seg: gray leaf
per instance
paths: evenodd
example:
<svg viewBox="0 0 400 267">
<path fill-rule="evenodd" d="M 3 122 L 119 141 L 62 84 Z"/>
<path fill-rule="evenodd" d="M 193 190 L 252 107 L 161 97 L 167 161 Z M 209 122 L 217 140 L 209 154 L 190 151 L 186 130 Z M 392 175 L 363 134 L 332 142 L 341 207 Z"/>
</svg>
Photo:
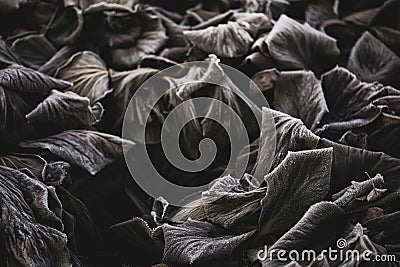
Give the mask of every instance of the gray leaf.
<svg viewBox="0 0 400 267">
<path fill-rule="evenodd" d="M 303 25 L 290 18 L 285 15 L 281 15 L 279 19 L 268 36 L 265 41 L 272 57 L 279 63 L 280 67 L 286 70 L 300 69 L 313 70 L 318 76 L 333 67 L 337 62 L 339 54 L 339 50 L 336 46 L 336 41 L 327 35 L 313 28 L 307 24 Z"/>
<path fill-rule="evenodd" d="M 73 83 L 71 90 L 81 96 L 89 98 L 92 104 L 99 101 L 112 91 L 110 88 L 108 71 L 106 66 L 102 59 L 95 53 L 88 51 L 83 51 L 75 54 L 63 65 L 57 70 L 56 76 L 62 79 Z"/>
<path fill-rule="evenodd" d="M 163 228 L 165 244 L 163 258 L 167 263 L 186 264 L 193 264 L 197 262 L 204 262 L 225 259 L 229 259 L 236 248 L 254 234 L 254 231 L 236 235 L 227 233 L 224 228 L 206 222 L 190 220 L 182 224 L 175 226 L 165 224 L 162 228 Z"/>
<path fill-rule="evenodd" d="M 82 97 L 72 92 L 63 93 L 55 90 L 52 90 L 50 95 L 32 111 L 25 117 L 29 123 L 49 123 L 58 124 L 61 126 L 67 126 L 71 128 L 92 126 L 100 121 L 104 110 L 100 103 L 96 103 L 90 107 L 89 99 L 85 97 Z"/>
<path fill-rule="evenodd" d="M 222 24 L 215 27 L 212 26 L 205 29 L 186 31 L 183 32 L 186 38 L 197 47 L 206 52 L 214 54 L 220 57 L 227 58 L 239 57 L 246 54 L 254 40 L 246 30 L 238 22 L 229 22 L 226 24 Z"/>
<path fill-rule="evenodd" d="M 133 148 L 134 143 L 109 134 L 101 133 L 93 131 L 79 130 L 68 130 L 56 135 L 51 136 L 47 138 L 21 142 L 19 145 L 26 148 L 32 148 L 45 149 L 56 155 L 66 161 L 76 165 L 88 171 L 92 175 L 96 174 L 123 154 L 123 145 L 127 149 Z"/>
<path fill-rule="evenodd" d="M 71 83 L 51 77 L 36 71 L 21 66 L 13 65 L 5 69 L 0 70 L 0 85 L 5 88 L 13 90 L 18 92 L 37 93 L 46 93 L 53 89 L 62 91 L 66 89 L 72 85 Z"/>
<path fill-rule="evenodd" d="M 262 208 L 259 221 L 259 225 L 261 229 L 261 234 L 281 233 L 285 231 L 296 222 L 311 205 L 323 200 L 326 196 L 330 187 L 330 176 L 332 164 L 333 148 L 324 149 L 296 152 L 289 152 L 287 156 L 280 165 L 269 174 L 265 178 L 267 190 L 266 196 L 261 200 Z"/>
</svg>

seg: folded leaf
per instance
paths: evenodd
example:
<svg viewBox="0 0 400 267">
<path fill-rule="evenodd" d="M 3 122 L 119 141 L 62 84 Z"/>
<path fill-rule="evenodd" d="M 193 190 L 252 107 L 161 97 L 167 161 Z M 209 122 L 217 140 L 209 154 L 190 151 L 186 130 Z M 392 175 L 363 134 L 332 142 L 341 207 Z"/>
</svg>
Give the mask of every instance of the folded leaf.
<svg viewBox="0 0 400 267">
<path fill-rule="evenodd" d="M 383 151 L 394 156 L 398 156 L 396 141 L 398 138 L 400 123 L 400 92 L 392 87 L 375 83 L 364 83 L 359 81 L 354 74 L 343 68 L 336 68 L 322 76 L 322 85 L 328 107 L 330 111 L 324 118 L 320 128 L 314 130 L 317 134 L 335 141 L 341 140 L 346 141 L 345 135 L 348 131 L 365 133 L 366 137 L 364 146 L 377 151 Z M 358 144 L 353 142 L 345 144 Z M 380 142 L 383 138 L 386 142 Z"/>
<path fill-rule="evenodd" d="M 222 24 L 215 27 L 212 26 L 206 29 L 198 30 L 184 31 L 184 34 L 187 39 L 196 46 L 207 53 L 211 53 L 216 55 L 219 57 L 230 58 L 243 56 L 247 53 L 253 41 L 253 39 L 246 29 L 239 22 L 229 22 L 226 24 Z"/>
<path fill-rule="evenodd" d="M 281 251 L 285 252 L 285 255 L 289 255 L 289 252 L 294 250 L 301 255 L 310 256 L 310 259 L 305 258 L 301 260 L 309 262 L 313 260 L 311 256 L 318 257 L 318 251 L 314 251 L 315 255 L 302 253 L 303 251 L 327 246 L 338 239 L 345 226 L 345 213 L 343 209 L 331 202 L 320 202 L 311 206 L 300 220 L 277 241 L 270 247 L 268 247 L 268 251 Z M 281 266 L 285 264 L 289 265 L 289 259 L 283 261 L 276 258 L 277 254 L 272 252 L 266 259 L 261 262 L 263 266 L 267 267 Z M 291 262 L 292 266 L 302 266 Z"/>
<path fill-rule="evenodd" d="M 282 234 L 297 221 L 310 206 L 324 199 L 328 193 L 330 185 L 333 149 L 314 150 L 295 152 L 289 152 L 287 156 L 280 165 L 265 177 L 267 191 L 265 196 L 261 202 L 262 208 L 259 220 L 259 224 L 262 235 L 271 234 Z"/>
<path fill-rule="evenodd" d="M 36 178 L 41 181 L 47 185 L 61 185 L 64 180 L 70 180 L 69 164 L 65 162 L 47 162 L 45 159 L 38 155 L 30 154 L 11 154 L 9 155 L 5 155 L 0 157 L 0 165 L 8 167 L 29 174 L 31 178 Z"/>
<path fill-rule="evenodd" d="M 301 120 L 292 117 L 284 113 L 267 108 L 263 108 L 262 120 L 264 125 L 261 129 L 261 137 L 250 145 L 250 155 L 247 169 L 249 173 L 254 175 L 259 178 L 263 178 L 269 172 L 270 168 L 276 168 L 286 157 L 289 151 L 298 151 L 316 149 L 320 138 L 305 127 Z M 239 154 L 237 166 L 241 160 L 245 155 Z M 270 120 L 274 120 L 275 124 L 275 129 L 272 129 Z M 273 141 L 275 137 L 277 141 Z"/>
<path fill-rule="evenodd" d="M 95 53 L 88 51 L 83 51 L 75 54 L 63 65 L 57 70 L 56 76 L 62 79 L 73 83 L 71 90 L 81 96 L 89 98 L 91 103 L 95 103 L 103 98 L 112 91 L 109 82 L 109 76 L 107 68 L 102 59 Z"/>
<path fill-rule="evenodd" d="M 261 209 L 261 199 L 266 195 L 266 188 L 262 188 L 249 191 L 244 190 L 240 185 L 239 180 L 230 176 L 228 176 L 217 179 L 209 190 L 202 193 L 202 198 L 207 218 L 210 222 L 223 226 L 225 228 L 229 228 L 238 223 L 247 219 L 253 214 L 257 212 Z"/>
<path fill-rule="evenodd" d="M 15 51 L 8 46 L 4 40 L 0 37 L 0 67 L 3 68 L 13 64 L 21 64 L 20 60 L 15 52 Z"/>
<path fill-rule="evenodd" d="M 390 49 L 399 57 L 400 57 L 400 31 L 397 31 L 393 29 L 384 27 L 373 27 L 370 31 L 375 37 L 383 43 Z"/>
<path fill-rule="evenodd" d="M 294 70 L 299 69 L 312 70 L 318 76 L 336 65 L 339 55 L 339 51 L 336 45 L 336 41 L 332 38 L 306 24 L 303 25 L 290 18 L 285 15 L 281 15 L 279 19 L 265 40 L 270 54 L 279 64 L 280 69 L 287 70 Z"/>
<path fill-rule="evenodd" d="M 130 101 L 134 94 L 146 80 L 158 72 L 158 70 L 149 68 L 141 68 L 136 70 L 120 72 L 112 71 L 110 73 L 111 78 L 112 86 L 114 90 L 112 94 L 112 103 L 108 106 L 106 106 L 106 112 L 105 116 L 109 115 L 111 117 L 113 128 L 117 128 L 121 127 L 124 116 L 127 109 Z M 138 108 L 136 116 L 141 116 L 141 112 Z M 139 105 L 144 103 L 138 103 Z"/>
<path fill-rule="evenodd" d="M 56 135 L 51 136 L 47 138 L 22 142 L 18 145 L 27 148 L 46 149 L 57 156 L 70 163 L 78 166 L 88 171 L 92 175 L 96 174 L 123 154 L 123 145 L 125 149 L 129 149 L 135 144 L 130 141 L 123 141 L 121 138 L 111 135 L 93 131 L 79 130 L 68 130 Z"/>
<path fill-rule="evenodd" d="M 19 56 L 25 65 L 36 70 L 40 68 L 43 65 L 56 53 L 56 49 L 50 41 L 42 34 L 28 34 L 30 35 L 23 36 L 17 39 L 12 43 L 12 47 Z"/>
<path fill-rule="evenodd" d="M 186 222 L 176 226 L 165 224 L 162 226 L 165 244 L 163 258 L 167 263 L 184 264 L 193 264 L 199 262 L 209 262 L 215 260 L 226 260 L 230 258 L 235 250 L 245 241 L 254 234 L 254 231 L 236 235 L 227 233 L 225 229 L 207 222 L 195 221 L 190 219 Z"/>
<path fill-rule="evenodd" d="M 45 266 L 70 265 L 69 255 L 66 249 L 67 236 L 61 232 L 62 228 L 61 219 L 57 217 L 53 211 L 49 209 L 50 195 L 49 189 L 41 183 L 16 170 L 0 166 L 0 176 L 1 212 L 0 231 L 4 241 L 4 245 L 7 252 L 7 255 L 1 254 L 23 266 Z"/>
<path fill-rule="evenodd" d="M 372 202 L 360 201 L 351 203 L 346 209 L 349 210 L 365 210 L 370 207 L 377 206 L 386 207 L 392 205 L 389 203 L 394 203 L 399 200 L 400 185 L 399 181 L 400 161 L 398 158 L 391 157 L 381 152 L 374 152 L 340 144 L 321 138 L 318 147 L 321 148 L 333 147 L 334 155 L 330 193 L 335 193 L 347 187 L 352 181 L 361 182 L 367 180 L 369 176 L 373 177 L 378 174 L 384 177 L 385 183 L 384 187 L 388 189 L 383 196 Z"/>
<path fill-rule="evenodd" d="M 70 7 L 66 6 L 65 8 L 59 9 L 54 18 L 51 24 L 47 30 L 46 35 L 54 44 L 61 45 L 66 45 L 71 44 L 77 41 L 80 35 L 81 31 L 83 27 L 84 21 L 81 9 L 74 6 Z"/>
<path fill-rule="evenodd" d="M 307 128 L 314 130 L 321 121 L 324 115 L 329 111 L 324 96 L 320 82 L 315 77 L 311 71 L 292 71 L 290 72 L 281 72 L 274 83 L 274 98 L 271 106 L 276 110 L 283 112 L 297 118 L 301 119 Z M 268 80 L 269 73 L 265 72 L 263 75 L 268 75 L 264 80 Z M 263 79 L 259 76 L 262 74 L 256 74 L 258 79 Z"/>
<path fill-rule="evenodd" d="M 104 109 L 100 103 L 96 103 L 91 106 L 88 97 L 82 97 L 72 92 L 63 93 L 55 90 L 52 90 L 50 95 L 32 111 L 26 115 L 26 118 L 29 123 L 44 123 L 57 124 L 64 127 L 68 127 L 70 129 L 80 127 L 88 127 L 98 123 L 101 119 Z"/>
<path fill-rule="evenodd" d="M 105 57 L 108 65 L 114 69 L 123 70 L 129 70 L 136 66 L 144 56 L 157 53 L 163 47 L 167 40 L 166 30 L 162 23 L 161 18 L 155 15 L 151 12 L 137 6 L 133 9 L 127 5 L 113 4 L 102 2 L 91 5 L 85 12 L 85 24 L 89 26 L 83 32 L 88 36 L 92 37 L 90 41 L 95 47 L 102 49 L 106 49 Z"/>
<path fill-rule="evenodd" d="M 33 131 L 33 127 L 26 122 L 25 115 L 34 107 L 33 104 L 28 102 L 16 92 L 14 90 L 10 90 L 4 89 L 0 84 L 0 105 L 1 109 L 0 118 L 1 125 L 0 130 L 0 143 L 5 144 L 9 144 L 20 141 L 30 135 Z"/>
<path fill-rule="evenodd" d="M 66 89 L 72 85 L 71 83 L 51 77 L 36 71 L 17 65 L 14 65 L 0 71 L 0 85 L 5 88 L 18 92 L 35 93 L 46 93 L 53 89 L 62 91 Z"/>
<path fill-rule="evenodd" d="M 349 58 L 348 65 L 349 70 L 353 72 L 361 81 L 370 82 L 378 81 L 386 85 L 391 85 L 397 88 L 400 88 L 400 80 L 397 71 L 400 67 L 400 58 L 390 49 L 368 32 L 365 32 L 357 42 L 353 48 Z"/>
</svg>

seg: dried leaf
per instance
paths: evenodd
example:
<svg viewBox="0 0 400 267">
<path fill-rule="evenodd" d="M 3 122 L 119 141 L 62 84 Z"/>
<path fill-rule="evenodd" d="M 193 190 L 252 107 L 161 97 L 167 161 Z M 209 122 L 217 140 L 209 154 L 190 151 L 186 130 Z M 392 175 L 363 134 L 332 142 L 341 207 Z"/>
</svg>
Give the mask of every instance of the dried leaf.
<svg viewBox="0 0 400 267">
<path fill-rule="evenodd" d="M 49 123 L 58 125 L 69 128 L 86 127 L 92 126 L 100 121 L 104 110 L 102 105 L 98 102 L 91 106 L 88 97 L 82 97 L 72 92 L 63 93 L 55 90 L 52 90 L 49 96 L 32 111 L 28 114 L 26 116 L 28 123 Z"/>
<path fill-rule="evenodd" d="M 88 51 L 84 51 L 75 54 L 62 66 L 57 70 L 56 76 L 62 79 L 73 83 L 71 90 L 81 96 L 89 98 L 91 103 L 95 103 L 103 98 L 112 91 L 109 82 L 109 76 L 107 68 L 102 59 L 95 53 Z"/>
<path fill-rule="evenodd" d="M 5 69 L 0 70 L 0 85 L 5 88 L 18 92 L 37 93 L 45 93 L 50 92 L 51 89 L 54 89 L 62 91 L 70 87 L 72 84 L 66 81 L 60 80 L 54 78 L 33 70 L 21 66 L 13 65 Z"/>
<path fill-rule="evenodd" d="M 193 264 L 199 262 L 208 262 L 214 260 L 225 260 L 229 259 L 236 248 L 254 234 L 254 231 L 236 235 L 227 233 L 225 229 L 207 222 L 195 221 L 190 219 L 186 222 L 176 226 L 166 224 L 162 226 L 165 243 L 163 258 L 167 263 L 184 264 Z"/>
<path fill-rule="evenodd" d="M 222 24 L 215 27 L 212 26 L 205 29 L 188 31 L 183 32 L 186 38 L 197 47 L 206 52 L 214 54 L 219 57 L 230 58 L 243 56 L 247 53 L 253 41 L 253 39 L 246 29 L 237 22 L 229 22 L 226 24 Z"/>
<path fill-rule="evenodd" d="M 95 175 L 105 167 L 116 160 L 118 157 L 122 156 L 124 145 L 125 149 L 129 149 L 135 144 L 129 141 L 123 141 L 121 138 L 111 135 L 92 131 L 82 130 L 68 130 L 56 135 L 51 136 L 47 138 L 28 141 L 24 141 L 19 144 L 22 147 L 29 148 L 44 149 L 48 150 L 55 155 L 70 163 L 78 166 L 88 171 L 91 175 Z"/>
<path fill-rule="evenodd" d="M 278 63 L 281 69 L 286 70 L 294 70 L 299 69 L 312 70 L 318 76 L 336 65 L 339 55 L 339 51 L 336 45 L 336 41 L 332 38 L 306 24 L 303 25 L 290 18 L 285 15 L 281 15 L 279 19 L 265 40 L 270 54 Z"/>
</svg>

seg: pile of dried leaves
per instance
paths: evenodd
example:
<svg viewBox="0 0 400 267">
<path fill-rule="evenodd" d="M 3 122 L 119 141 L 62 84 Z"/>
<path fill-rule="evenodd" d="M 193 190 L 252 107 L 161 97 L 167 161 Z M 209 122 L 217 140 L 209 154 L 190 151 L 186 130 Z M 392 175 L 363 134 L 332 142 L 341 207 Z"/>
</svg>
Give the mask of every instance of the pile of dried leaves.
<svg viewBox="0 0 400 267">
<path fill-rule="evenodd" d="M 154 264 L 224 266 L 307 266 L 375 266 L 373 262 L 331 260 L 323 255 L 314 261 L 280 261 L 274 258 L 257 259 L 257 252 L 265 246 L 285 251 L 313 249 L 319 253 L 329 247 L 335 248 L 337 238 L 346 238 L 349 250 L 370 251 L 375 255 L 397 255 L 397 261 L 387 262 L 383 266 L 400 265 L 400 90 L 400 0 L 115 0 L 0 0 L 0 149 L 0 266 L 149 266 Z M 189 156 L 196 158 L 198 141 L 206 137 L 213 138 L 219 148 L 216 160 L 208 169 L 198 175 L 187 175 L 169 164 L 161 152 L 159 131 L 165 118 L 181 99 L 175 90 L 163 98 L 147 122 L 149 151 L 158 169 L 174 182 L 195 185 L 215 180 L 196 202 L 197 208 L 174 208 L 161 198 L 155 200 L 145 194 L 131 177 L 123 157 L 123 149 L 134 149 L 134 140 L 121 140 L 122 121 L 130 98 L 143 82 L 160 70 L 186 61 L 203 60 L 213 53 L 224 63 L 240 70 L 253 79 L 270 103 L 272 108 L 260 108 L 265 120 L 272 114 L 276 124 L 276 150 L 271 171 L 261 174 L 265 182 L 255 185 L 255 166 L 263 166 L 270 149 L 264 128 L 259 129 L 245 104 L 233 92 L 217 86 L 207 86 L 183 93 L 189 98 L 207 96 L 223 101 L 234 109 L 245 123 L 251 142 L 247 174 L 241 177 L 219 175 L 225 166 L 229 140 L 214 122 L 205 119 L 189 124 L 182 141 Z"/>
</svg>

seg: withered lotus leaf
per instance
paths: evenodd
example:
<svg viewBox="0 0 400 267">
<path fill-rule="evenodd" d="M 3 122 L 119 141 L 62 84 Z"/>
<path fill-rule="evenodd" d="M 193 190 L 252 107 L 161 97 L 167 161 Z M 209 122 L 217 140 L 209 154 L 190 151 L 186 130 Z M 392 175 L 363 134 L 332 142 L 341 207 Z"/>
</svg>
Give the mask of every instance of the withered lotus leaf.
<svg viewBox="0 0 400 267">
<path fill-rule="evenodd" d="M 265 40 L 270 54 L 278 63 L 283 70 L 293 70 L 300 69 L 313 70 L 318 76 L 333 67 L 338 62 L 339 50 L 336 45 L 336 40 L 306 24 L 301 24 L 285 15 L 281 15 L 279 19 Z"/>
<path fill-rule="evenodd" d="M 74 128 L 77 127 L 88 127 L 98 123 L 101 119 L 104 109 L 100 103 L 96 103 L 91 106 L 88 97 L 82 97 L 73 92 L 67 91 L 65 93 L 54 90 L 52 90 L 49 96 L 25 117 L 29 123 L 49 123 L 58 124 L 56 123 L 68 124 L 68 127 Z"/>
<path fill-rule="evenodd" d="M 90 99 L 91 103 L 95 103 L 103 98 L 112 91 L 109 80 L 109 74 L 106 66 L 102 59 L 95 53 L 88 51 L 83 51 L 74 55 L 62 66 L 57 70 L 56 76 L 73 84 L 70 90 L 83 97 L 86 97 Z"/>
<path fill-rule="evenodd" d="M 130 141 L 124 140 L 116 136 L 98 132 L 86 130 L 68 130 L 56 135 L 51 136 L 47 138 L 35 140 L 24 141 L 19 144 L 21 147 L 43 149 L 49 150 L 53 154 L 72 164 L 80 167 L 86 170 L 91 174 L 94 175 L 122 155 L 124 146 L 128 149 L 132 147 L 134 143 Z"/>
<path fill-rule="evenodd" d="M 18 92 L 33 93 L 48 93 L 52 89 L 54 89 L 62 91 L 70 87 L 72 84 L 66 81 L 60 80 L 31 69 L 16 65 L 12 65 L 4 69 L 0 70 L 0 85 L 5 88 Z"/>
<path fill-rule="evenodd" d="M 61 232 L 63 227 L 61 220 L 49 207 L 50 198 L 52 197 L 49 188 L 19 171 L 6 167 L 0 166 L 0 186 L 2 218 L 0 226 L 1 235 L 8 237 L 3 241 L 4 250 L 7 251 L 9 260 L 17 264 L 28 266 L 45 266 L 70 264 L 70 261 L 67 248 L 67 235 Z"/>
<path fill-rule="evenodd" d="M 237 22 L 229 22 L 226 24 L 222 24 L 215 27 L 214 26 L 204 29 L 198 30 L 184 31 L 184 34 L 189 41 L 197 47 L 206 52 L 214 54 L 220 57 L 231 58 L 243 56 L 247 53 L 254 40 L 244 26 Z"/>
<path fill-rule="evenodd" d="M 12 44 L 12 49 L 16 52 L 23 63 L 27 66 L 33 69 L 37 70 L 49 60 L 57 51 L 53 44 L 42 34 L 29 34 L 16 39 Z"/>
<path fill-rule="evenodd" d="M 236 248 L 254 234 L 254 231 L 235 235 L 227 233 L 225 229 L 219 226 L 203 221 L 197 221 L 189 219 L 189 220 L 182 224 L 175 226 L 166 224 L 162 226 L 164 236 L 165 246 L 163 255 L 163 259 L 169 262 L 179 264 L 193 264 L 197 262 L 215 260 L 225 260 L 229 259 Z"/>
<path fill-rule="evenodd" d="M 361 81 L 370 82 L 378 81 L 386 85 L 391 85 L 397 88 L 400 88 L 400 79 L 397 72 L 400 67 L 400 58 L 392 51 L 370 33 L 369 32 L 365 32 L 356 43 L 350 55 L 348 63 L 348 67 Z"/>
</svg>

